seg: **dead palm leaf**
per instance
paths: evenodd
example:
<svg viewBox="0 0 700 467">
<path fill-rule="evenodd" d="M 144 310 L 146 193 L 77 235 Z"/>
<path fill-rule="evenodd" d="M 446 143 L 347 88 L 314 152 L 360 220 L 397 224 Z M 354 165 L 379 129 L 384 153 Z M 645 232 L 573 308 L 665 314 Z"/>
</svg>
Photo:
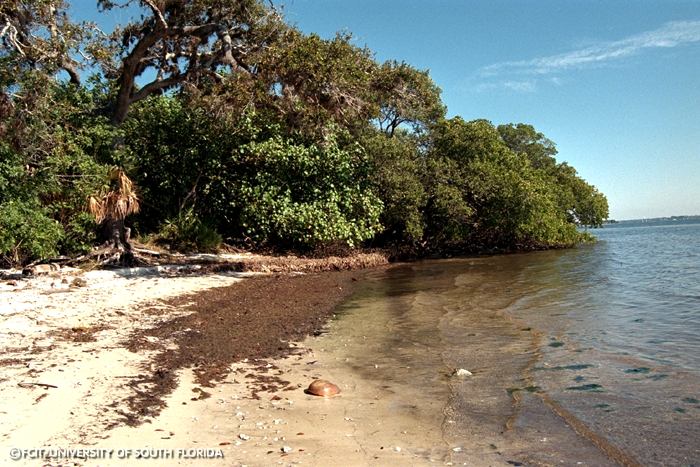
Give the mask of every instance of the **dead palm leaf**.
<svg viewBox="0 0 700 467">
<path fill-rule="evenodd" d="M 109 179 L 111 188 L 98 195 L 90 196 L 88 200 L 88 210 L 94 217 L 99 224 L 105 220 L 123 220 L 129 215 L 138 213 L 140 209 L 140 203 L 133 183 L 124 172 L 122 169 L 115 167 L 110 170 Z"/>
</svg>

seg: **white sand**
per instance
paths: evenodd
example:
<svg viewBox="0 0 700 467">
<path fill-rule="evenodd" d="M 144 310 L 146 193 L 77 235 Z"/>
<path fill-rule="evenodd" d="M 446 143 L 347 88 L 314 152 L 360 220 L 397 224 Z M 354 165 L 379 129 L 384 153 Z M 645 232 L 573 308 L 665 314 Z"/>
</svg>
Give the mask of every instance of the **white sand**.
<svg viewBox="0 0 700 467">
<path fill-rule="evenodd" d="M 125 385 L 129 377 L 139 374 L 139 365 L 148 360 L 148 353 L 133 353 L 123 348 L 122 343 L 134 330 L 153 326 L 158 320 L 171 319 L 181 313 L 175 308 L 160 316 L 144 315 L 140 311 L 146 303 L 156 304 L 162 299 L 235 283 L 244 275 L 235 273 L 199 276 L 176 276 L 183 268 L 161 267 L 113 271 L 93 271 L 82 274 L 77 270 L 63 270 L 52 275 L 14 281 L 18 285 L 10 285 L 7 280 L 0 283 L 0 464 L 8 463 L 10 447 L 31 448 L 51 446 L 72 447 L 82 444 L 89 445 L 110 433 L 104 433 L 104 426 L 116 418 L 115 411 L 107 405 L 130 395 Z M 94 335 L 96 341 L 78 343 L 51 336 L 50 331 L 75 328 L 90 328 L 96 326 L 105 327 Z M 78 276 L 86 280 L 87 286 L 70 288 L 70 282 Z M 30 383 L 48 384 L 55 387 L 38 386 Z"/>
</svg>

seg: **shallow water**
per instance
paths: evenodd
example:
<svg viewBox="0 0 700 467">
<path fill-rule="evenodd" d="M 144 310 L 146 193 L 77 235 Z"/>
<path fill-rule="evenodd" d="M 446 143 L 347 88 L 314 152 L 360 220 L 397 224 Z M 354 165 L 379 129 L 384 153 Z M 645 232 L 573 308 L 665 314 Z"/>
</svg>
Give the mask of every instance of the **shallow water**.
<svg viewBox="0 0 700 467">
<path fill-rule="evenodd" d="M 404 265 L 373 273 L 354 298 L 343 306 L 332 330 L 346 348 L 349 363 L 359 378 L 385 380 L 387 389 L 408 399 L 395 410 L 408 411 L 440 431 L 445 443 L 444 453 L 432 450 L 431 455 L 468 463 L 487 458 L 530 465 L 581 463 L 592 466 L 607 463 L 654 465 L 700 465 L 700 223 L 653 226 L 607 228 L 594 232 L 601 241 L 574 249 L 471 259 L 432 261 Z M 455 368 L 466 368 L 475 375 L 463 379 L 449 376 Z"/>
</svg>

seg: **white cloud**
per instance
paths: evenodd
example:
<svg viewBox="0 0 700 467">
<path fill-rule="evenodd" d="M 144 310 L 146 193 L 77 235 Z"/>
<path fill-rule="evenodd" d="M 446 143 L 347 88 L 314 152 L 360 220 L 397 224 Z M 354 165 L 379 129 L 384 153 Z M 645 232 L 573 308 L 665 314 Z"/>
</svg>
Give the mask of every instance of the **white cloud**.
<svg viewBox="0 0 700 467">
<path fill-rule="evenodd" d="M 506 80 L 502 81 L 489 83 L 482 83 L 475 88 L 479 92 L 483 92 L 496 89 L 505 89 L 518 92 L 534 92 L 536 89 L 536 84 L 535 80 Z"/>
<path fill-rule="evenodd" d="M 479 72 L 480 77 L 491 77 L 507 75 L 545 75 L 572 69 L 576 69 L 593 66 L 599 66 L 612 61 L 637 54 L 646 49 L 663 48 L 670 48 L 692 43 L 700 42 L 700 21 L 673 21 L 665 24 L 660 28 L 631 36 L 617 41 L 607 42 L 560 54 L 526 60 L 497 63 L 483 68 Z"/>
</svg>

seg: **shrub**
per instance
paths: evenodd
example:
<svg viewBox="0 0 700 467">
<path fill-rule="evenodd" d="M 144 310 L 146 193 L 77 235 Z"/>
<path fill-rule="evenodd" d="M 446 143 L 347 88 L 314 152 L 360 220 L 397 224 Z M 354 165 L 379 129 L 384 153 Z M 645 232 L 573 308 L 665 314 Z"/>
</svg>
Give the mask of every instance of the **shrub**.
<svg viewBox="0 0 700 467">
<path fill-rule="evenodd" d="M 189 209 L 172 218 L 165 221 L 155 238 L 158 243 L 167 243 L 172 249 L 186 251 L 214 252 L 217 251 L 223 241 L 221 235 L 217 233 L 214 228 L 200 220 L 191 209 Z"/>
<path fill-rule="evenodd" d="M 147 231 L 170 219 L 170 225 L 181 215 L 177 213 L 187 205 L 199 219 L 206 219 L 227 238 L 257 246 L 308 249 L 338 242 L 354 245 L 371 238 L 380 228 L 381 201 L 373 194 L 369 179 L 369 164 L 362 147 L 355 143 L 340 144 L 339 140 L 350 138 L 335 127 L 327 127 L 325 140 L 316 143 L 299 136 L 283 135 L 280 127 L 252 110 L 235 119 L 216 119 L 202 109 L 184 107 L 182 102 L 166 97 L 145 101 L 125 124 L 131 169 L 145 202 L 138 223 Z"/>
<path fill-rule="evenodd" d="M 0 255 L 5 257 L 6 262 L 12 264 L 24 264 L 35 258 L 45 258 L 56 255 L 58 251 L 58 245 L 63 236 L 63 232 L 60 225 L 46 215 L 45 211 L 36 200 L 25 201 L 11 200 L 0 205 Z"/>
<path fill-rule="evenodd" d="M 379 131 L 364 138 L 362 144 L 369 155 L 372 167 L 371 178 L 373 190 L 380 198 L 384 206 L 380 219 L 384 229 L 380 235 L 382 240 L 391 243 L 414 242 L 422 238 L 424 231 L 423 211 L 427 201 L 427 194 L 422 182 L 422 168 L 420 158 L 415 141 L 401 132 L 396 132 L 392 138 Z"/>
<path fill-rule="evenodd" d="M 341 149 L 334 138 L 330 138 L 323 144 L 300 144 L 282 137 L 274 137 L 261 142 L 253 142 L 240 148 L 246 168 L 244 176 L 239 179 L 237 194 L 231 197 L 240 203 L 240 221 L 246 235 L 261 244 L 307 248 L 315 248 L 339 241 L 354 246 L 373 237 L 380 229 L 379 217 L 383 204 L 371 190 L 367 173 L 368 165 L 361 147 L 357 145 Z"/>
</svg>

